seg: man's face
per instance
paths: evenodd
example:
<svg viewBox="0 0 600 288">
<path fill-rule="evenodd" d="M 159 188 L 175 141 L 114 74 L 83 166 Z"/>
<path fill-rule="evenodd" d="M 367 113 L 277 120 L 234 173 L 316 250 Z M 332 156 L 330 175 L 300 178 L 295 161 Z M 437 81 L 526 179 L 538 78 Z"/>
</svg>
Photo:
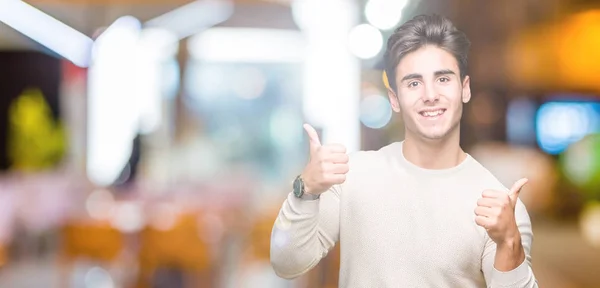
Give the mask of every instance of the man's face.
<svg viewBox="0 0 600 288">
<path fill-rule="evenodd" d="M 396 68 L 396 79 L 389 79 L 396 82 L 397 93 L 388 89 L 388 94 L 394 112 L 401 112 L 406 128 L 406 133 L 428 140 L 443 139 L 458 127 L 462 114 L 463 103 L 467 103 L 470 99 L 469 77 L 468 76 L 461 82 L 458 64 L 454 56 L 448 52 L 436 46 L 425 46 L 404 56 Z"/>
</svg>

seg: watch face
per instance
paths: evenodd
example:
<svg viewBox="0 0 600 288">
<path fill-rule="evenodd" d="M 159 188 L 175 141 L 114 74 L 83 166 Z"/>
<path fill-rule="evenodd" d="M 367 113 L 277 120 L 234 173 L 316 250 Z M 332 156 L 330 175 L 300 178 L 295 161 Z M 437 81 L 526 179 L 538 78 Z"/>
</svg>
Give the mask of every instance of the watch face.
<svg viewBox="0 0 600 288">
<path fill-rule="evenodd" d="M 301 197 L 303 194 L 303 183 L 299 176 L 298 178 L 297 176 L 293 184 L 293 192 L 296 197 Z"/>
</svg>

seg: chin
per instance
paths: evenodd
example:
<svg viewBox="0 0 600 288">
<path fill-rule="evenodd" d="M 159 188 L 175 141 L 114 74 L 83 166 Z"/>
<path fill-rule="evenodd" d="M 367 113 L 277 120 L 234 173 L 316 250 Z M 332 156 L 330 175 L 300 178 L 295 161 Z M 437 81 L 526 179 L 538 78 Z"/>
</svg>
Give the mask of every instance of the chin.
<svg viewBox="0 0 600 288">
<path fill-rule="evenodd" d="M 429 135 L 426 134 L 422 135 L 422 138 L 433 141 L 437 140 L 441 140 L 445 138 L 446 134 L 431 134 Z"/>
<path fill-rule="evenodd" d="M 420 131 L 421 137 L 428 140 L 440 140 L 446 138 L 449 133 L 449 130 L 442 130 L 434 129 L 438 131 Z"/>
</svg>

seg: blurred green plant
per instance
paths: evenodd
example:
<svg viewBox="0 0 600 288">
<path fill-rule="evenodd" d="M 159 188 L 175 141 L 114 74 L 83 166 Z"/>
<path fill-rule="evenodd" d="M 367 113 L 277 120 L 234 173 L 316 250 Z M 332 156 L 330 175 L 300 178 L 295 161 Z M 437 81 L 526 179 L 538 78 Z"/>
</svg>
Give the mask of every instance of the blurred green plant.
<svg viewBox="0 0 600 288">
<path fill-rule="evenodd" d="M 600 201 L 600 134 L 592 134 L 585 137 L 579 141 L 571 145 L 559 158 L 561 169 L 568 180 L 583 192 L 586 200 L 593 200 Z"/>
<path fill-rule="evenodd" d="M 21 95 L 12 102 L 9 111 L 8 155 L 11 162 L 11 169 L 21 171 L 38 171 L 53 167 L 61 161 L 65 153 L 66 146 L 65 131 L 61 122 L 54 120 L 50 109 L 41 91 L 42 90 L 29 88 L 23 91 Z"/>
</svg>

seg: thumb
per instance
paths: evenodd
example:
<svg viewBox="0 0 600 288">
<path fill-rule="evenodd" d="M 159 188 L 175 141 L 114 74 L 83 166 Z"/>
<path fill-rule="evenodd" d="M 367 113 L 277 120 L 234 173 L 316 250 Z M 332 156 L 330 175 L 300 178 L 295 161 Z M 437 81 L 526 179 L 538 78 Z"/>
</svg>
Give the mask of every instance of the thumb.
<svg viewBox="0 0 600 288">
<path fill-rule="evenodd" d="M 516 205 L 519 194 L 522 188 L 528 181 L 528 179 L 527 178 L 523 178 L 514 183 L 511 189 L 510 188 L 509 196 L 513 205 L 513 207 Z"/>
<path fill-rule="evenodd" d="M 305 130 L 309 138 L 310 146 L 311 151 L 321 146 L 321 141 L 320 143 L 319 137 L 316 131 L 312 126 L 308 124 L 304 124 L 303 127 Z"/>
</svg>

